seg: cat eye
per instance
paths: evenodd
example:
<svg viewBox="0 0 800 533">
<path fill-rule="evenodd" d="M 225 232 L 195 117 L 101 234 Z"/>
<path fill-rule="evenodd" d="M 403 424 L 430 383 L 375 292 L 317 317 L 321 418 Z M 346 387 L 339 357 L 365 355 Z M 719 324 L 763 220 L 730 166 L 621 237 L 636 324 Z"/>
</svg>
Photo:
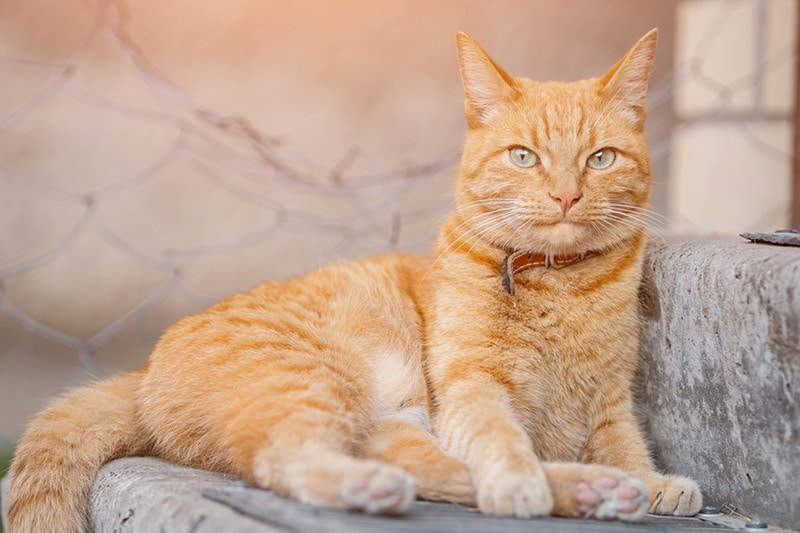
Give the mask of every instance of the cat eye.
<svg viewBox="0 0 800 533">
<path fill-rule="evenodd" d="M 593 169 L 602 170 L 607 168 L 615 161 L 616 153 L 612 148 L 603 148 L 590 156 L 587 161 L 587 166 Z"/>
<path fill-rule="evenodd" d="M 521 168 L 529 168 L 534 166 L 538 163 L 539 159 L 534 152 L 524 147 L 517 146 L 509 148 L 509 155 L 512 163 Z"/>
</svg>

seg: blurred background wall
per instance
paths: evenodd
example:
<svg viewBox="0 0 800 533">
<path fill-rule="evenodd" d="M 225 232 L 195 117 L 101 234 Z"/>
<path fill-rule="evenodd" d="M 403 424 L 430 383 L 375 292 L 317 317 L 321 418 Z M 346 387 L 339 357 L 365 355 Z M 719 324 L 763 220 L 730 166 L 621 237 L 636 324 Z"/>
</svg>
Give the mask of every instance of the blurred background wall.
<svg viewBox="0 0 800 533">
<path fill-rule="evenodd" d="M 456 30 L 471 32 L 497 61 L 513 73 L 539 79 L 571 80 L 603 74 L 646 30 L 660 27 L 660 46 L 651 83 L 649 135 L 655 164 L 654 231 L 721 235 L 777 229 L 788 225 L 796 6 L 794 0 L 569 0 L 316 1 L 312 0 L 29 0 L 0 3 L 0 439 L 9 449 L 27 420 L 53 395 L 93 377 L 141 365 L 162 330 L 178 318 L 267 279 L 284 279 L 326 262 L 395 250 L 426 250 L 450 202 L 449 193 L 464 131 L 463 100 L 455 57 Z"/>
</svg>

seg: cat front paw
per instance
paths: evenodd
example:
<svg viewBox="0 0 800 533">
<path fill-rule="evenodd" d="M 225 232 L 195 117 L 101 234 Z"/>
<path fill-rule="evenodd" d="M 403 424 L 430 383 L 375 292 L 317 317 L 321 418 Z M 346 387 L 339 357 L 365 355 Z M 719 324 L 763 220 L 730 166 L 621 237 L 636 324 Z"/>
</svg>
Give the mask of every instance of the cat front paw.
<svg viewBox="0 0 800 533">
<path fill-rule="evenodd" d="M 692 480 L 685 477 L 656 475 L 644 480 L 650 491 L 650 503 L 649 512 L 654 514 L 674 516 L 695 516 L 702 506 L 702 495 L 697 484 Z"/>
<path fill-rule="evenodd" d="M 488 514 L 505 515 L 511 515 L 522 518 L 550 515 L 554 505 L 553 498 L 547 480 L 541 468 L 537 464 L 530 467 L 516 471 L 507 470 L 497 471 L 488 476 L 488 479 L 479 484 L 477 494 L 478 506 L 481 511 Z"/>
</svg>

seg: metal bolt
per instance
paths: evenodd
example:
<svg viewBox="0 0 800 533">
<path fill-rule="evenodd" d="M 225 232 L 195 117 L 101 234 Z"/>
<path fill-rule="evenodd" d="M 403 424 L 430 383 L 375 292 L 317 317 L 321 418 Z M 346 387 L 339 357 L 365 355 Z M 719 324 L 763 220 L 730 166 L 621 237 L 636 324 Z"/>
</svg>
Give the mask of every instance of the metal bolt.
<svg viewBox="0 0 800 533">
<path fill-rule="evenodd" d="M 706 515 L 704 516 L 720 514 L 719 513 L 719 509 L 713 506 L 703 506 L 698 513 L 698 515 Z"/>
<path fill-rule="evenodd" d="M 750 521 L 744 525 L 745 530 L 755 530 L 755 531 L 767 529 L 768 527 L 767 523 L 762 521 Z"/>
</svg>

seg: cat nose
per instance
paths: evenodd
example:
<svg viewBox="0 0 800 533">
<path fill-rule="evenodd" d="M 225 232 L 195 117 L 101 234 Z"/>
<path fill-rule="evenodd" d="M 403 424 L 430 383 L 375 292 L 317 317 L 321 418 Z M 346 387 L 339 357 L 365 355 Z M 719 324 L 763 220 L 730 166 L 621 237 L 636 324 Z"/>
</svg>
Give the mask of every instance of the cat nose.
<svg viewBox="0 0 800 533">
<path fill-rule="evenodd" d="M 558 203 L 560 204 L 563 215 L 566 215 L 573 206 L 581 199 L 582 195 L 576 191 L 568 191 L 556 191 L 549 193 L 550 197 Z"/>
</svg>

